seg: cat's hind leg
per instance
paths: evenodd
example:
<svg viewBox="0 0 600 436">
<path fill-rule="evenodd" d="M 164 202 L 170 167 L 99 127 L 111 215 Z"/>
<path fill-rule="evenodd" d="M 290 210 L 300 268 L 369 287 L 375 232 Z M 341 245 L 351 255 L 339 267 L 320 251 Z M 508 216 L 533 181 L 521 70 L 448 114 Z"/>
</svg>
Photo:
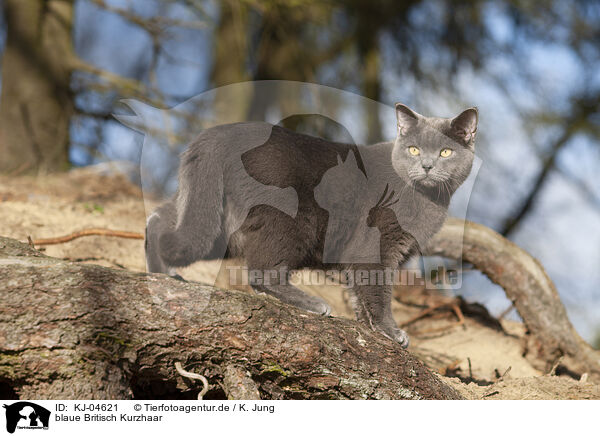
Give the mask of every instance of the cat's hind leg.
<svg viewBox="0 0 600 436">
<path fill-rule="evenodd" d="M 175 268 L 166 264 L 163 260 L 160 254 L 159 240 L 162 234 L 173 230 L 175 223 L 176 215 L 174 203 L 168 202 L 158 208 L 148 217 L 145 234 L 145 251 L 147 271 L 153 273 L 164 273 L 178 279 L 183 279 L 175 272 Z"/>
<path fill-rule="evenodd" d="M 324 300 L 318 297 L 310 295 L 289 283 L 289 275 L 286 271 L 270 270 L 261 270 L 249 268 L 249 283 L 257 292 L 264 293 L 275 297 L 284 303 L 292 305 L 306 311 L 327 316 L 331 314 L 331 308 Z"/>
<path fill-rule="evenodd" d="M 292 270 L 305 266 L 304 260 L 310 253 L 312 245 L 305 233 L 299 231 L 296 220 L 283 212 L 267 205 L 260 205 L 251 210 L 239 231 L 243 245 L 243 254 L 247 262 L 248 270 L 248 282 L 256 291 L 268 294 L 277 298 L 283 302 L 307 311 L 328 316 L 331 312 L 331 308 L 323 299 L 308 294 L 290 283 L 290 274 Z"/>
<path fill-rule="evenodd" d="M 182 157 L 179 175 L 179 186 L 177 194 L 173 202 L 175 213 L 173 226 L 162 233 L 158 239 L 159 252 L 162 260 L 166 265 L 174 267 L 185 267 L 199 260 L 210 258 L 217 259 L 224 257 L 226 250 L 226 241 L 221 234 L 223 230 L 223 174 L 218 162 L 213 162 L 206 154 L 202 155 L 194 148 L 190 148 Z"/>
</svg>

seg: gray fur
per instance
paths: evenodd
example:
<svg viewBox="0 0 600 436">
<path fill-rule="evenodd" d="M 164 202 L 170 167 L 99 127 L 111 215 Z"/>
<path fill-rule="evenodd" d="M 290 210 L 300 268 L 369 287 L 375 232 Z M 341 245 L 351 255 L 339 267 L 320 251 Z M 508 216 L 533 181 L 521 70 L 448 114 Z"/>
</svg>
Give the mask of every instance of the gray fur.
<svg viewBox="0 0 600 436">
<path fill-rule="evenodd" d="M 149 271 L 166 273 L 199 260 L 242 256 L 251 270 L 274 271 L 269 280 L 255 280 L 250 283 L 258 291 L 271 294 L 285 302 L 316 313 L 327 314 L 331 311 L 322 299 L 308 295 L 288 282 L 289 272 L 302 268 L 334 268 L 347 271 L 396 269 L 413 255 L 438 231 L 444 221 L 451 196 L 469 175 L 474 157 L 474 142 L 478 117 L 476 108 L 468 109 L 453 119 L 425 117 L 397 103 L 398 136 L 394 142 L 359 146 L 328 141 L 264 123 L 240 123 L 220 126 L 206 130 L 193 141 L 182 156 L 179 175 L 179 189 L 174 199 L 160 207 L 148 220 L 146 235 L 146 256 Z M 391 311 L 391 286 L 384 283 L 359 283 L 352 288 L 357 317 L 404 346 L 408 346 L 408 336 L 393 321 Z M 450 148 L 451 156 L 441 157 L 440 151 Z M 419 147 L 418 156 L 410 153 L 410 146 Z"/>
</svg>

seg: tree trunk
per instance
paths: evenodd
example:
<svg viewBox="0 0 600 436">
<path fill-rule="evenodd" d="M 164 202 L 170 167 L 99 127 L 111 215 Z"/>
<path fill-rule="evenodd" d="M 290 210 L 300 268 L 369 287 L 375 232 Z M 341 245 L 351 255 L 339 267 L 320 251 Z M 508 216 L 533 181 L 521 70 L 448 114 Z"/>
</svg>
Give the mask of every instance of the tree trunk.
<svg viewBox="0 0 600 436">
<path fill-rule="evenodd" d="M 64 170 L 68 168 L 69 124 L 74 111 L 70 85 L 70 60 L 73 54 L 72 27 L 73 2 L 68 0 L 4 0 L 5 18 L 8 25 L 7 39 L 2 62 L 2 89 L 0 104 L 0 172 L 43 172 Z"/>
<path fill-rule="evenodd" d="M 247 39 L 249 10 L 245 3 L 236 1 L 225 0 L 220 3 L 219 21 L 214 33 L 214 55 L 211 73 L 211 82 L 216 89 L 216 96 L 214 104 L 214 117 L 222 124 L 244 120 L 248 112 L 252 96 L 251 87 L 217 88 L 249 80 L 250 76 L 247 70 L 247 60 L 248 44 Z"/>
<path fill-rule="evenodd" d="M 361 78 L 362 82 L 361 87 L 363 96 L 377 102 L 381 101 L 381 90 L 382 88 L 380 76 L 381 69 L 381 57 L 377 29 L 372 27 L 363 26 L 359 26 L 358 33 L 359 39 L 358 43 L 360 63 L 362 65 L 361 74 Z M 372 144 L 382 141 L 382 127 L 379 113 L 372 110 L 373 106 L 369 104 L 362 108 L 367 130 L 366 144 Z"/>
<path fill-rule="evenodd" d="M 185 370 L 205 375 L 211 387 L 204 398 L 331 399 L 364 398 L 400 399 L 404 398 L 459 399 L 459 394 L 443 383 L 419 361 L 396 343 L 354 321 L 312 315 L 265 296 L 258 296 L 238 291 L 229 291 L 176 280 L 160 274 L 149 275 L 68 262 L 48 257 L 17 241 L 0 237 L 0 378 L 4 393 L 24 398 L 65 399 L 194 398 L 199 388 L 176 373 L 175 363 L 180 362 Z"/>
</svg>

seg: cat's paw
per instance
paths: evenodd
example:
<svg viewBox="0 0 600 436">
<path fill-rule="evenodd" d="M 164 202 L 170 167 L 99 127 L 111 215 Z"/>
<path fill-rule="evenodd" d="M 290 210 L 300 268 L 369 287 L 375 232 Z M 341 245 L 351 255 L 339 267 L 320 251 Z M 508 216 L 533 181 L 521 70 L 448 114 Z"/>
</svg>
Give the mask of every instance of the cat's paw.
<svg viewBox="0 0 600 436">
<path fill-rule="evenodd" d="M 160 256 L 164 264 L 176 267 L 186 266 L 189 265 L 194 258 L 194 250 L 192 245 L 188 244 L 186 239 L 182 238 L 181 235 L 175 232 L 164 232 L 159 239 L 158 244 Z"/>
<path fill-rule="evenodd" d="M 331 313 L 331 308 L 325 301 L 320 298 L 311 296 L 311 297 L 306 299 L 302 304 L 304 309 L 310 312 L 325 316 L 329 316 Z"/>
<path fill-rule="evenodd" d="M 408 348 L 410 342 L 408 334 L 403 330 L 395 326 L 393 326 L 386 328 L 381 328 L 379 329 L 384 335 L 393 340 L 397 342 L 404 348 Z"/>
<path fill-rule="evenodd" d="M 170 277 L 179 281 L 186 282 L 188 281 L 185 279 L 180 275 L 176 273 L 174 274 L 169 274 L 169 278 Z"/>
</svg>

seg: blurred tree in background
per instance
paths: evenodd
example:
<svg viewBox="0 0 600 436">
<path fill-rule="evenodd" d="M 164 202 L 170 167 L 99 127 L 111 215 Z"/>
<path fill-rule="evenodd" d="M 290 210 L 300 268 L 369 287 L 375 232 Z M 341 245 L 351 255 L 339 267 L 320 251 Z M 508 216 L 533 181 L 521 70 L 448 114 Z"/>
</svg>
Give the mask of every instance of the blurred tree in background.
<svg viewBox="0 0 600 436">
<path fill-rule="evenodd" d="M 5 0 L 4 6 L 7 29 L 6 45 L 2 61 L 2 93 L 0 101 L 0 171 L 19 170 L 65 170 L 68 166 L 69 129 L 73 110 L 73 96 L 70 89 L 71 66 L 70 61 L 73 55 L 72 26 L 72 2 L 35 0 Z"/>
<path fill-rule="evenodd" d="M 515 239 L 543 260 L 560 289 L 578 289 L 566 307 L 583 297 L 600 309 L 600 296 L 593 290 L 600 279 L 598 216 L 600 209 L 600 113 L 600 1 L 472 0 L 458 3 L 445 0 L 263 0 L 77 0 L 0 0 L 3 4 L 2 39 L 3 44 L 0 105 L 0 172 L 15 173 L 66 170 L 70 164 L 83 165 L 109 159 L 135 160 L 141 146 L 112 116 L 121 98 L 135 98 L 157 107 L 169 108 L 207 89 L 242 81 L 273 79 L 313 82 L 348 90 L 387 104 L 402 101 L 429 115 L 448 116 L 466 105 L 479 105 L 481 118 L 478 152 L 485 160 L 470 206 L 469 216 Z M 354 108 L 353 117 L 364 124 L 366 143 L 389 137 L 389 126 L 383 126 L 378 114 Z M 260 119 L 271 109 L 261 100 L 247 94 L 226 110 Z M 544 219 L 551 212 L 552 224 Z"/>
</svg>

